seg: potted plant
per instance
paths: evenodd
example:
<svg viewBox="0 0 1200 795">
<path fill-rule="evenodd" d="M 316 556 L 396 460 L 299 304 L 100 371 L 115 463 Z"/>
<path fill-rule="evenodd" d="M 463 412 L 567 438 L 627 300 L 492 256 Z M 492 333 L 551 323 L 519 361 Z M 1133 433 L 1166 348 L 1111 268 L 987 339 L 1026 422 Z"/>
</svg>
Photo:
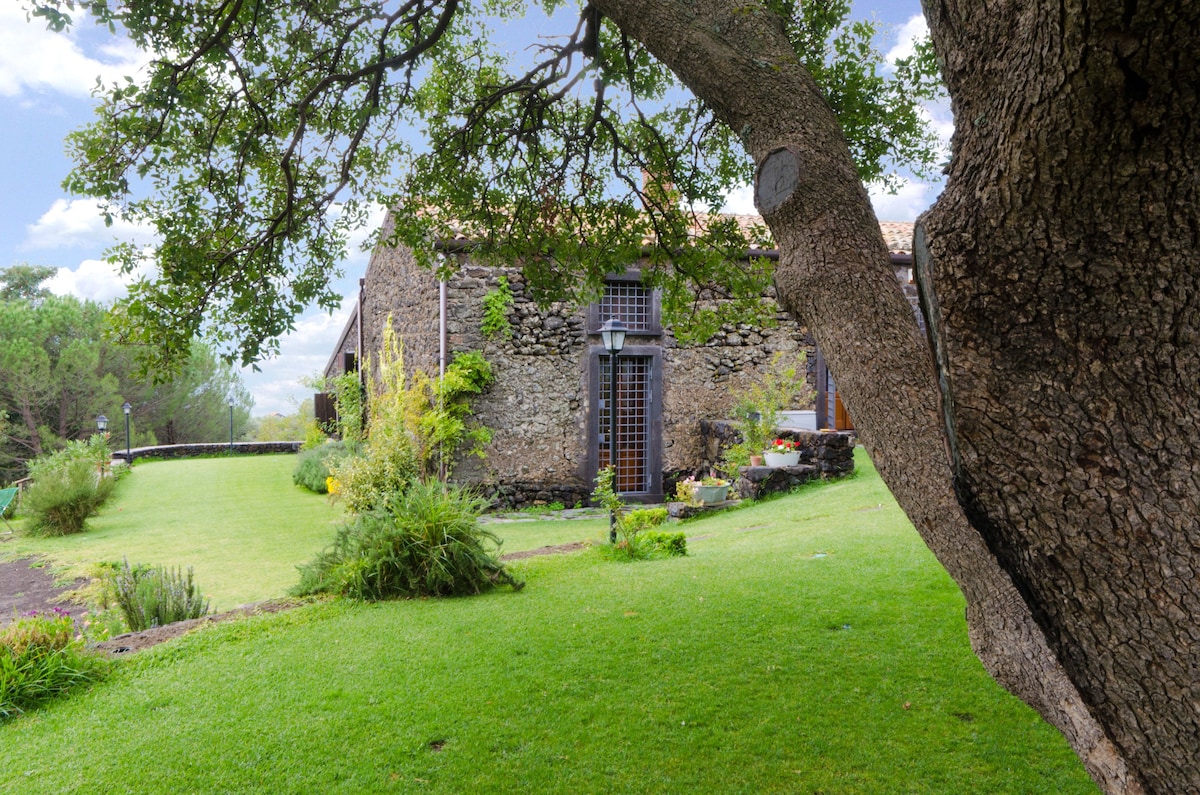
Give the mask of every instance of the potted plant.
<svg viewBox="0 0 1200 795">
<path fill-rule="evenodd" d="M 701 504 L 712 504 L 722 502 L 726 499 L 729 488 L 729 481 L 712 475 L 694 483 L 693 488 L 694 499 Z"/>
<path fill-rule="evenodd" d="M 776 438 L 764 452 L 766 465 L 772 467 L 778 467 L 795 466 L 799 461 L 800 454 L 797 443 L 793 440 Z"/>
<path fill-rule="evenodd" d="M 780 352 L 775 355 L 768 373 L 758 382 L 736 392 L 732 416 L 742 440 L 726 450 L 724 471 L 736 472 L 737 468 L 748 463 L 752 466 L 761 465 L 762 461 L 756 461 L 777 437 L 781 411 L 792 404 L 811 402 L 812 396 L 806 380 L 803 354 L 787 354 Z"/>
</svg>

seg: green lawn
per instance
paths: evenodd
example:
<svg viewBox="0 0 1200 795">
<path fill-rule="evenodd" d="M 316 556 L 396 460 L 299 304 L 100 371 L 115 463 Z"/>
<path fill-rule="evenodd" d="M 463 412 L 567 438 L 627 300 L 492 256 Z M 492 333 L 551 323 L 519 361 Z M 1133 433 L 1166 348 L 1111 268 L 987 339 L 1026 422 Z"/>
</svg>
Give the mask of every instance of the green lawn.
<svg viewBox="0 0 1200 795">
<path fill-rule="evenodd" d="M 83 534 L 54 538 L 36 538 L 20 536 L 0 547 L 0 553 L 9 559 L 31 555 L 47 557 L 64 579 L 87 574 L 91 563 L 109 561 L 194 567 L 196 582 L 219 610 L 283 595 L 298 581 L 296 568 L 332 541 L 335 525 L 344 517 L 341 507 L 292 483 L 295 455 L 276 455 L 146 462 L 137 464 Z M 580 522 L 518 522 L 494 524 L 489 528 L 506 536 L 503 553 L 601 536 L 603 519 Z"/>
<path fill-rule="evenodd" d="M 366 605 L 332 602 L 210 628 L 122 662 L 108 682 L 0 727 L 0 790 L 27 793 L 471 793 L 475 792 L 796 793 L 1096 793 L 1062 737 L 988 678 L 967 647 L 962 598 L 896 507 L 863 456 L 859 476 L 683 526 L 691 537 L 688 558 L 626 564 L 605 561 L 593 552 L 534 558 L 516 564 L 529 583 L 521 593 Z M 500 524 L 508 549 L 604 535 L 604 521 Z M 323 502 L 289 491 L 286 500 L 329 512 Z M 181 466 L 174 463 L 137 468 L 135 479 L 155 469 Z"/>
<path fill-rule="evenodd" d="M 192 566 L 199 586 L 212 599 L 214 608 L 220 610 L 281 595 L 298 579 L 295 568 L 329 543 L 343 512 L 323 498 L 292 484 L 295 455 L 198 459 L 139 463 L 119 485 L 115 495 L 88 524 L 86 533 L 50 539 L 19 537 L 2 548 L 7 557 L 35 554 L 46 556 L 66 575 L 85 574 L 88 564 L 103 561 Z"/>
</svg>

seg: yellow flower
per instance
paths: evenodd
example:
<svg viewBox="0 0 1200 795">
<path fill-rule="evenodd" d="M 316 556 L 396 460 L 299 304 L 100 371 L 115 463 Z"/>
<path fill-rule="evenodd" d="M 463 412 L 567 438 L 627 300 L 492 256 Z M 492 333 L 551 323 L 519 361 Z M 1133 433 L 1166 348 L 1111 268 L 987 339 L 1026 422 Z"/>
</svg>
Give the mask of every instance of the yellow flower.
<svg viewBox="0 0 1200 795">
<path fill-rule="evenodd" d="M 326 479 L 327 492 L 331 495 L 335 495 L 340 493 L 341 485 L 337 479 L 329 475 Z"/>
</svg>

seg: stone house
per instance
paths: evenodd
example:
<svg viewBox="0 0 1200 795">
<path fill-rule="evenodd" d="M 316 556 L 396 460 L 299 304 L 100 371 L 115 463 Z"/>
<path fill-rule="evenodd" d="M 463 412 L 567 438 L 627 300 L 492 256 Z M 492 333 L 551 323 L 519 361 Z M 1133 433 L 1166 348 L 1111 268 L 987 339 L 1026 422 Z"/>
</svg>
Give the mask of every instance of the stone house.
<svg viewBox="0 0 1200 795">
<path fill-rule="evenodd" d="M 336 376 L 355 366 L 362 353 L 377 354 L 387 317 L 403 342 L 406 366 L 434 374 L 458 352 L 479 350 L 492 365 L 497 382 L 472 403 L 475 418 L 493 431 L 485 460 L 469 457 L 457 463 L 454 479 L 479 485 L 498 502 L 518 506 L 542 502 L 587 503 L 597 470 L 608 464 L 608 399 L 610 364 L 598 332 L 603 320 L 616 316 L 631 329 L 618 362 L 617 436 L 619 489 L 629 501 L 659 502 L 670 493 L 677 478 L 712 466 L 700 423 L 729 416 L 736 393 L 762 378 L 776 353 L 807 355 L 809 381 L 816 396 L 815 405 L 793 407 L 813 410 L 812 428 L 849 427 L 829 372 L 806 329 L 780 310 L 775 327 L 727 326 L 704 345 L 682 345 L 663 323 L 657 293 L 640 285 L 638 263 L 609 279 L 601 301 L 581 310 L 559 303 L 540 311 L 530 298 L 518 268 L 488 266 L 473 261 L 467 241 L 450 241 L 442 250 L 457 262 L 452 275 L 442 284 L 433 272 L 417 266 L 410 250 L 378 246 L 362 279 L 357 304 L 332 353 L 325 375 Z M 514 296 L 508 313 L 511 336 L 490 338 L 482 330 L 485 296 L 498 288 L 505 277 Z M 912 224 L 884 223 L 882 227 L 901 281 L 910 290 Z"/>
</svg>

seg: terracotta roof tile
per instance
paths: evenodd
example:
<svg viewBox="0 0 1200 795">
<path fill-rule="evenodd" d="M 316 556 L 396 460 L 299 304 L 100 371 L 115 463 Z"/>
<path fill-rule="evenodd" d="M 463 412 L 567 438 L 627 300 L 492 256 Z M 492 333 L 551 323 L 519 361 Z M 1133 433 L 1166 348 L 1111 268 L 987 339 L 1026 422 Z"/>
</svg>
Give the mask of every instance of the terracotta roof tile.
<svg viewBox="0 0 1200 795">
<path fill-rule="evenodd" d="M 880 221 L 880 227 L 885 241 L 891 253 L 911 254 L 914 229 L 914 222 Z"/>
<path fill-rule="evenodd" d="M 879 225 L 890 254 L 911 254 L 914 223 L 910 222 L 882 221 Z M 737 221 L 743 232 L 753 243 L 764 235 L 765 225 L 763 219 L 758 214 L 726 214 L 714 216 L 699 213 L 696 217 L 698 226 L 703 226 L 708 218 L 732 218 Z M 765 232 L 768 237 L 761 241 L 761 247 L 769 250 L 774 247 L 770 243 L 769 232 Z"/>
<path fill-rule="evenodd" d="M 697 227 L 703 227 L 710 218 L 719 219 L 732 218 L 736 220 L 743 233 L 750 241 L 753 247 L 769 250 L 774 248 L 762 217 L 756 214 L 726 214 L 712 215 L 700 213 L 695 216 Z M 880 226 L 883 237 L 890 253 L 897 254 L 911 254 L 914 222 L 881 221 Z M 470 236 L 460 224 L 453 224 L 454 236 L 448 239 L 457 242 L 466 242 L 470 240 Z"/>
</svg>

